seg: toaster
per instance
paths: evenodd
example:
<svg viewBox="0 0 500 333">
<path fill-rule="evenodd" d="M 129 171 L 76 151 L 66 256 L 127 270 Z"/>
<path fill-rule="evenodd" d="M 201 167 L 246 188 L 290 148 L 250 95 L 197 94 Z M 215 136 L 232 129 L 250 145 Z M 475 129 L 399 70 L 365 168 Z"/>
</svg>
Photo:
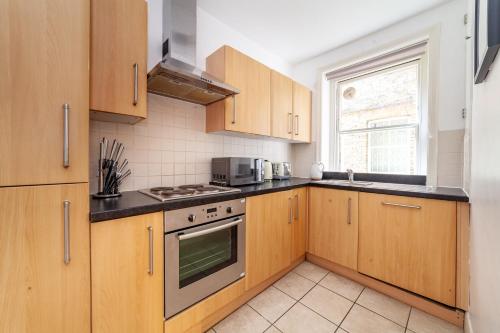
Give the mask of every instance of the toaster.
<svg viewBox="0 0 500 333">
<path fill-rule="evenodd" d="M 279 162 L 277 163 L 273 163 L 272 166 L 273 175 L 273 179 L 282 180 L 288 179 L 292 177 L 291 164 L 288 162 Z"/>
</svg>

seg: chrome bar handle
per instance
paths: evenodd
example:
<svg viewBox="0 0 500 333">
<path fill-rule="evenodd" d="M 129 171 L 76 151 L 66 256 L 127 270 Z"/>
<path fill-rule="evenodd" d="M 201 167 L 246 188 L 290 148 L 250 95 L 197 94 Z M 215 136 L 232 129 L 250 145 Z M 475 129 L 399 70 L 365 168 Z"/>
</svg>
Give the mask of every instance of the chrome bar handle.
<svg viewBox="0 0 500 333">
<path fill-rule="evenodd" d="M 290 197 L 288 198 L 289 212 L 288 223 L 291 224 L 293 223 L 293 209 L 291 201 L 293 199 Z"/>
<path fill-rule="evenodd" d="M 64 264 L 68 265 L 69 264 L 71 259 L 70 254 L 70 201 L 66 200 L 64 202 L 63 200 L 64 214 L 64 232 L 63 230 L 64 236 Z"/>
<path fill-rule="evenodd" d="M 295 207 L 296 207 L 294 219 L 297 221 L 299 218 L 299 197 L 297 193 L 295 196 Z"/>
<path fill-rule="evenodd" d="M 236 124 L 236 95 L 232 95 L 233 101 L 232 118 L 232 122 L 231 122 L 232 124 Z"/>
<path fill-rule="evenodd" d="M 232 227 L 239 224 L 243 222 L 243 219 L 239 218 L 233 221 L 219 226 L 208 229 L 193 232 L 189 233 L 180 233 L 176 236 L 180 240 L 184 240 L 193 238 L 205 235 L 212 233 Z"/>
<path fill-rule="evenodd" d="M 347 220 L 347 224 L 350 225 L 351 223 L 351 205 L 352 199 L 350 198 L 348 198 L 348 203 Z"/>
<path fill-rule="evenodd" d="M 65 103 L 64 105 L 63 103 L 63 167 L 66 168 L 70 166 L 69 157 L 69 118 L 70 108 L 69 104 Z"/>
<path fill-rule="evenodd" d="M 421 209 L 422 207 L 418 205 L 401 204 L 397 203 L 386 202 L 382 202 L 381 204 L 386 206 L 390 206 L 406 208 L 417 209 Z"/>
<path fill-rule="evenodd" d="M 299 115 L 295 115 L 296 123 L 295 131 L 295 135 L 297 135 L 298 137 L 299 133 Z"/>
<path fill-rule="evenodd" d="M 138 104 L 138 64 L 136 63 L 135 62 L 133 66 L 134 76 L 134 89 L 133 104 L 134 106 Z"/>
<path fill-rule="evenodd" d="M 154 271 L 154 246 L 153 231 L 153 227 L 151 226 L 149 226 L 147 227 L 149 239 L 149 263 L 148 274 L 153 275 Z"/>
<path fill-rule="evenodd" d="M 293 128 L 292 130 L 293 126 L 293 117 L 292 113 L 288 113 L 288 134 L 292 134 Z"/>
</svg>

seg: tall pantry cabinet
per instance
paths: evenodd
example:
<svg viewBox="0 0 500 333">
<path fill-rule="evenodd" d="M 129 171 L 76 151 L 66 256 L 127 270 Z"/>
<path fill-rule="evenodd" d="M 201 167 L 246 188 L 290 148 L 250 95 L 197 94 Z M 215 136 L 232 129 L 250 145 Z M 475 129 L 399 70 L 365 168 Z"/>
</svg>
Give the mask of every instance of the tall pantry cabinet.
<svg viewBox="0 0 500 333">
<path fill-rule="evenodd" d="M 90 277 L 88 203 L 88 146 L 90 0 L 2 0 L 0 4 L 0 288 L 3 292 L 0 308 L 0 333 L 13 332 L 27 333 L 32 332 L 90 332 Z"/>
</svg>

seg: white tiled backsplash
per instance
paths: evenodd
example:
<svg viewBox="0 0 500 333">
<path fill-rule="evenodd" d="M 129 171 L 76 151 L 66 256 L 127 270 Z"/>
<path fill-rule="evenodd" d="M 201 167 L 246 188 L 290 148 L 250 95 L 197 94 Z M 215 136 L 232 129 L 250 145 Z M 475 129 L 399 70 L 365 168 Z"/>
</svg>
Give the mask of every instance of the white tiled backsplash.
<svg viewBox="0 0 500 333">
<path fill-rule="evenodd" d="M 251 139 L 219 134 L 205 134 L 205 107 L 156 95 L 148 94 L 148 118 L 134 125 L 106 122 L 92 121 L 90 125 L 90 189 L 93 194 L 97 189 L 97 167 L 99 151 L 99 142 L 105 135 L 111 142 L 114 138 L 126 145 L 122 159 L 127 157 L 132 174 L 121 186 L 121 191 L 142 189 L 147 187 L 180 185 L 190 183 L 206 183 L 210 181 L 211 163 L 212 157 L 230 156 L 245 157 L 260 157 L 273 161 L 291 161 L 291 144 L 267 139 Z"/>
</svg>

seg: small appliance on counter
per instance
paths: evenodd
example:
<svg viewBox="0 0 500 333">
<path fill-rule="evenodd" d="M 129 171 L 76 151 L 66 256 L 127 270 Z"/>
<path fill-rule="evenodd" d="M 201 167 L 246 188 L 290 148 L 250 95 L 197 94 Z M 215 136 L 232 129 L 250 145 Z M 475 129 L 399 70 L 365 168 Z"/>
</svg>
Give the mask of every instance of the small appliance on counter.
<svg viewBox="0 0 500 333">
<path fill-rule="evenodd" d="M 212 158 L 212 179 L 211 184 L 221 186 L 238 186 L 262 183 L 264 182 L 264 160 L 260 158 L 222 157 L 224 158 Z"/>
<path fill-rule="evenodd" d="M 102 199 L 116 197 L 120 196 L 119 187 L 123 180 L 131 174 L 130 169 L 124 171 L 126 166 L 128 165 L 128 160 L 124 159 L 120 164 L 120 160 L 125 148 L 124 145 L 114 140 L 113 141 L 111 148 L 108 155 L 108 139 L 104 137 L 100 143 L 98 179 L 98 193 L 93 194 L 93 198 Z"/>
<path fill-rule="evenodd" d="M 273 179 L 280 180 L 286 180 L 291 178 L 292 174 L 291 168 L 291 164 L 288 162 L 279 162 L 277 163 L 272 163 L 273 177 Z"/>
<path fill-rule="evenodd" d="M 320 162 L 316 162 L 312 164 L 310 174 L 311 179 L 316 180 L 321 180 L 323 176 L 324 165 Z"/>
<path fill-rule="evenodd" d="M 264 162 L 264 180 L 267 181 L 272 181 L 273 179 L 273 175 L 272 164 L 270 161 L 266 160 Z"/>
</svg>

